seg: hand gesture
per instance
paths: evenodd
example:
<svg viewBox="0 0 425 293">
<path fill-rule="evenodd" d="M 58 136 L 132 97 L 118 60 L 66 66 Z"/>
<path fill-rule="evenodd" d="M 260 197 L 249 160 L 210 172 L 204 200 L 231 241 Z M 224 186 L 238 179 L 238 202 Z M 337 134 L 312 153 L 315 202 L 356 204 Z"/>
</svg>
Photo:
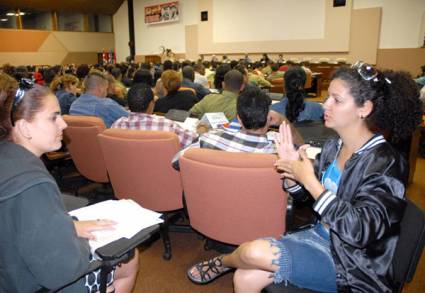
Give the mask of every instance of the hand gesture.
<svg viewBox="0 0 425 293">
<path fill-rule="evenodd" d="M 282 122 L 282 123 L 279 128 L 279 134 L 276 138 L 275 142 L 277 150 L 279 157 L 281 160 L 290 161 L 297 160 L 299 159 L 299 155 L 294 146 L 290 126 L 286 122 Z"/>
<path fill-rule="evenodd" d="M 299 153 L 300 159 L 291 161 L 285 160 L 278 160 L 275 165 L 277 169 L 282 172 L 281 176 L 292 181 L 296 181 L 304 186 L 310 193 L 316 199 L 324 190 L 324 189 L 319 180 L 315 176 L 313 164 L 307 156 L 305 149 L 309 146 L 305 145 L 299 148 Z"/>
<path fill-rule="evenodd" d="M 77 236 L 91 240 L 95 240 L 96 238 L 93 232 L 103 230 L 113 230 L 115 225 L 117 224 L 117 223 L 111 220 L 91 220 L 89 221 L 74 221 L 74 225 L 77 233 Z"/>
</svg>

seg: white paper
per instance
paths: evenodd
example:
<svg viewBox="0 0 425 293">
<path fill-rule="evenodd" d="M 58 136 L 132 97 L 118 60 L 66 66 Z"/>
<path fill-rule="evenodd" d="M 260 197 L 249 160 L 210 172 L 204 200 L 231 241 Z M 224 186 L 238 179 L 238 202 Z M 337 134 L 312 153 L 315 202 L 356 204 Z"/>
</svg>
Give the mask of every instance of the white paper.
<svg viewBox="0 0 425 293">
<path fill-rule="evenodd" d="M 114 230 L 106 230 L 92 232 L 96 236 L 96 240 L 88 240 L 93 253 L 98 248 L 123 237 L 130 238 L 143 229 L 164 222 L 160 218 L 161 214 L 142 207 L 131 199 L 122 199 L 120 200 L 109 200 L 68 212 L 70 215 L 77 217 L 80 221 L 89 220 L 106 219 L 115 221 L 117 223 L 114 227 Z"/>
<path fill-rule="evenodd" d="M 306 150 L 307 157 L 314 160 L 315 159 L 317 154 L 321 153 L 321 148 L 315 147 L 308 147 Z"/>
<path fill-rule="evenodd" d="M 201 119 L 201 122 L 205 123 L 209 125 L 214 129 L 216 129 L 221 125 L 230 123 L 226 117 L 223 112 L 213 112 L 211 113 L 205 113 Z"/>
<path fill-rule="evenodd" d="M 187 117 L 184 122 L 176 122 L 179 126 L 186 130 L 193 131 L 191 132 L 196 132 L 197 125 L 199 124 L 199 119 L 195 118 Z"/>
</svg>

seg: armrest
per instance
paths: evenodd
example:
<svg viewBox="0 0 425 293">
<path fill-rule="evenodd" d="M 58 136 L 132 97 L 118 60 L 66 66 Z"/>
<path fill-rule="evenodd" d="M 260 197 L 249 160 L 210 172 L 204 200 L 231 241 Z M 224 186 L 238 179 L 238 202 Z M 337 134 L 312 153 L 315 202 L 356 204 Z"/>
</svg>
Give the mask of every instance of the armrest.
<svg viewBox="0 0 425 293">
<path fill-rule="evenodd" d="M 103 288 L 106 290 L 106 275 L 113 267 L 131 258 L 134 254 L 134 249 L 139 245 L 148 240 L 151 236 L 159 231 L 159 225 L 155 225 L 150 227 L 143 229 L 130 239 L 122 238 L 117 240 L 97 249 L 95 252 L 103 259 L 101 260 L 97 260 L 90 263 L 88 270 L 83 273 L 77 278 L 68 284 L 66 284 L 60 288 L 50 289 L 43 288 L 35 292 L 37 293 L 56 292 L 73 283 L 89 273 L 100 268 L 101 270 L 101 274 L 104 275 L 104 280 L 100 281 L 105 284 L 101 284 L 101 293 Z"/>
<path fill-rule="evenodd" d="M 135 248 L 140 244 L 147 240 L 155 233 L 159 230 L 159 225 L 156 225 L 143 229 L 130 239 L 125 238 L 121 238 L 102 247 L 98 248 L 95 252 L 101 257 L 103 261 L 107 261 L 119 258 Z"/>
</svg>

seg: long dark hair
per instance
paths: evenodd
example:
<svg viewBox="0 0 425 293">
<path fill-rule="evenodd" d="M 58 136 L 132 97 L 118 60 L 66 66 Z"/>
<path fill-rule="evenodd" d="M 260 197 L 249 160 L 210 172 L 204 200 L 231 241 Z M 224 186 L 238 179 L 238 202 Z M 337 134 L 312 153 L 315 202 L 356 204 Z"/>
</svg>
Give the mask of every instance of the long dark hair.
<svg viewBox="0 0 425 293">
<path fill-rule="evenodd" d="M 419 92 L 415 83 L 410 74 L 406 72 L 389 70 L 383 71 L 377 71 L 377 75 L 373 79 L 367 80 L 359 74 L 357 69 L 344 67 L 337 70 L 332 76 L 332 80 L 337 79 L 344 81 L 349 88 L 350 92 L 358 106 L 362 106 L 368 100 L 373 103 L 373 111 L 364 119 L 371 130 L 377 130 L 387 135 L 390 140 L 393 144 L 398 142 L 411 136 L 413 132 L 422 120 L 422 103 L 419 98 Z"/>
<path fill-rule="evenodd" d="M 289 70 L 285 72 L 284 76 L 285 84 L 285 91 L 288 102 L 286 108 L 286 115 L 287 119 L 291 122 L 296 122 L 299 115 L 304 109 L 304 100 L 305 94 L 304 87 L 306 80 L 306 73 L 301 67 L 297 66 L 292 66 Z"/>
<path fill-rule="evenodd" d="M 221 91 L 222 89 L 222 82 L 224 81 L 224 77 L 227 72 L 231 70 L 231 68 L 229 64 L 221 64 L 216 70 L 214 80 L 214 86 L 216 89 Z"/>
</svg>

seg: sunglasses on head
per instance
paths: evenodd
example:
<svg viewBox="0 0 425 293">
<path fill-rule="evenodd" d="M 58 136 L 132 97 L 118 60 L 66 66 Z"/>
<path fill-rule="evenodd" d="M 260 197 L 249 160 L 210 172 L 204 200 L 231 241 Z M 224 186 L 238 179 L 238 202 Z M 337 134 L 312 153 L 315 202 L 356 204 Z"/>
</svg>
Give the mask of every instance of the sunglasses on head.
<svg viewBox="0 0 425 293">
<path fill-rule="evenodd" d="M 360 76 L 361 76 L 363 80 L 369 81 L 372 80 L 375 82 L 379 81 L 378 80 L 378 75 L 379 71 L 376 68 L 369 64 L 362 61 L 358 61 L 352 65 L 351 68 L 355 69 Z M 391 81 L 387 78 L 385 78 L 385 81 L 389 84 L 391 84 Z"/>
<path fill-rule="evenodd" d="M 358 74 L 365 80 L 368 81 L 374 79 L 378 76 L 378 72 L 373 66 L 362 61 L 357 61 L 356 63 L 352 65 L 352 68 L 357 70 Z"/>
<path fill-rule="evenodd" d="M 27 91 L 33 88 L 34 84 L 34 82 L 30 79 L 26 78 L 22 78 L 19 83 L 19 86 L 16 92 L 13 102 L 11 112 L 11 120 L 12 126 L 14 126 L 13 115 L 16 110 L 17 107 L 22 100 L 24 96 Z"/>
</svg>

